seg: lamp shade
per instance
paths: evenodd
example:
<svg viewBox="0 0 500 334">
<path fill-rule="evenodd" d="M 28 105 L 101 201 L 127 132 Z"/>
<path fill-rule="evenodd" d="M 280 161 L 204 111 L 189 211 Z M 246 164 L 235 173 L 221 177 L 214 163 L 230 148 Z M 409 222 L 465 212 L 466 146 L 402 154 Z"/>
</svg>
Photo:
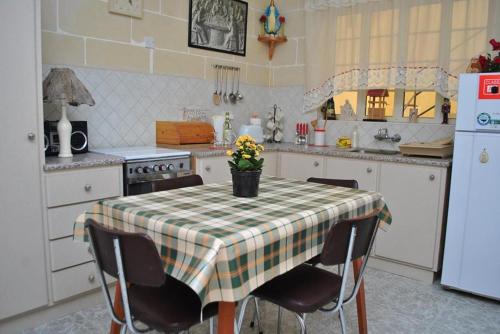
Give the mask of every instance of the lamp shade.
<svg viewBox="0 0 500 334">
<path fill-rule="evenodd" d="M 91 106 L 95 105 L 95 102 L 92 96 L 84 85 L 77 77 L 73 70 L 66 68 L 53 68 L 43 82 L 43 100 L 52 103 L 68 103 L 69 105 L 76 106 L 83 104 Z"/>
</svg>

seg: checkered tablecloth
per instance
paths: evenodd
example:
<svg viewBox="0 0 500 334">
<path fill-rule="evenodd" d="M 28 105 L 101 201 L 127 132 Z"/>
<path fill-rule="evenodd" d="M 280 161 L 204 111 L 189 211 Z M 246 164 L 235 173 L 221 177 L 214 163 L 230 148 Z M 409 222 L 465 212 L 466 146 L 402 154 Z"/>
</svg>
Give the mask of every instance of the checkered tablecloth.
<svg viewBox="0 0 500 334">
<path fill-rule="evenodd" d="M 383 225 L 391 224 L 391 216 L 382 197 L 379 193 L 279 178 L 262 176 L 258 198 L 239 198 L 233 196 L 231 182 L 199 186 L 100 201 L 94 206 L 93 211 L 78 216 L 74 229 L 75 240 L 87 241 L 88 237 L 83 225 L 86 219 L 91 218 L 107 226 L 131 232 L 147 233 L 154 241 L 165 265 L 165 272 L 190 286 L 199 296 L 204 305 L 214 301 L 238 301 L 247 296 L 251 291 L 280 274 L 284 273 L 320 253 L 328 230 L 339 219 L 356 217 L 378 210 Z"/>
</svg>

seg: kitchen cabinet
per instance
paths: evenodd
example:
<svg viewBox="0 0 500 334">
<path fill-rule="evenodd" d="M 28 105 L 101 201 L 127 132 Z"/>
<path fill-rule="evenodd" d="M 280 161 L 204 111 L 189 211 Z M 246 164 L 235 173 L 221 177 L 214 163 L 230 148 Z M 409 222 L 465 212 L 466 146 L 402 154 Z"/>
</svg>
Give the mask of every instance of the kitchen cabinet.
<svg viewBox="0 0 500 334">
<path fill-rule="evenodd" d="M 447 168 L 406 165 L 394 163 L 380 163 L 379 191 L 383 196 L 393 216 L 393 223 L 387 231 L 378 233 L 375 248 L 375 256 L 381 258 L 401 263 L 409 264 L 414 267 L 426 270 L 430 273 L 435 272 L 439 269 L 441 248 L 441 236 L 443 224 L 447 182 Z"/>
<path fill-rule="evenodd" d="M 0 55 L 0 90 L 3 96 L 0 100 L 2 140 L 0 142 L 1 159 L 0 172 L 2 179 L 0 198 L 0 262 L 2 266 L 0 273 L 0 320 L 47 305 L 48 301 L 42 197 L 43 129 L 41 62 L 40 43 L 40 5 L 38 1 L 29 1 L 9 0 L 0 2 L 0 12 L 2 16 L 0 23 L 0 44 L 2 48 Z"/>
<path fill-rule="evenodd" d="M 312 155 L 296 153 L 280 153 L 280 177 L 306 181 L 310 177 L 324 177 L 324 167 L 325 161 L 324 157 L 316 155 Z"/>
<path fill-rule="evenodd" d="M 379 170 L 379 163 L 374 161 L 337 158 L 327 158 L 326 160 L 325 177 L 335 179 L 353 179 L 358 181 L 359 188 L 365 190 L 370 190 L 374 191 L 377 189 L 377 185 Z"/>
<path fill-rule="evenodd" d="M 48 234 L 49 238 L 50 272 L 52 287 L 52 300 L 56 302 L 88 291 L 98 287 L 93 259 L 87 244 L 73 241 L 73 225 L 77 216 L 86 210 L 90 210 L 97 200 L 122 196 L 122 164 L 113 166 L 46 172 L 45 176 L 47 207 Z"/>
<path fill-rule="evenodd" d="M 217 183 L 229 181 L 232 179 L 229 166 L 227 162 L 230 159 L 226 156 L 220 156 L 216 157 L 196 158 L 195 163 L 195 172 L 202 177 L 205 184 L 213 183 Z M 277 153 L 273 152 L 266 152 L 261 154 L 265 160 L 262 175 L 277 176 L 277 166 L 278 162 Z"/>
</svg>

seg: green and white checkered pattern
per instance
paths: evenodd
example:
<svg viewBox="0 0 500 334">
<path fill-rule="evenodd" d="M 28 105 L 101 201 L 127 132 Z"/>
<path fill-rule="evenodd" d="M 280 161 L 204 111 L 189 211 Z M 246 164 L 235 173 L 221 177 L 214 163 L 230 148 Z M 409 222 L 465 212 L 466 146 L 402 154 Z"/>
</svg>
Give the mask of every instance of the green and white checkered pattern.
<svg viewBox="0 0 500 334">
<path fill-rule="evenodd" d="M 247 296 L 252 290 L 320 253 L 328 230 L 339 219 L 352 218 L 378 210 L 383 225 L 391 223 L 391 216 L 380 193 L 263 176 L 260 183 L 259 196 L 255 198 L 239 198 L 233 196 L 231 182 L 199 186 L 100 201 L 95 206 L 92 212 L 80 215 L 75 223 L 74 236 L 76 240 L 87 241 L 87 236 L 83 226 L 86 219 L 91 218 L 107 226 L 130 232 L 140 232 L 148 234 L 154 241 L 165 264 L 165 272 L 190 286 L 199 296 L 204 305 L 216 301 L 238 301 Z"/>
</svg>

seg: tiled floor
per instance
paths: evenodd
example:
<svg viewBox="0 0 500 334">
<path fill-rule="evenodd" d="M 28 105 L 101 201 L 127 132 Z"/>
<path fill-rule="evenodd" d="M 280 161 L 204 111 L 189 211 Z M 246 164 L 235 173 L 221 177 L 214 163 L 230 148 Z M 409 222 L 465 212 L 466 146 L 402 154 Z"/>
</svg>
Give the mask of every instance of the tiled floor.
<svg viewBox="0 0 500 334">
<path fill-rule="evenodd" d="M 369 333 L 374 334 L 403 333 L 408 334 L 412 333 L 425 334 L 496 333 L 500 333 L 500 303 L 456 292 L 443 290 L 438 284 L 430 285 L 380 271 L 368 269 L 366 277 L 367 302 Z M 104 306 L 100 306 L 79 311 L 33 329 L 23 332 L 23 334 L 41 333 L 46 334 L 65 334 L 106 333 L 109 325 L 109 317 Z M 317 313 L 307 316 L 308 333 L 340 333 L 339 324 L 337 318 L 327 314 Z M 264 333 L 276 333 L 276 307 L 263 302 L 262 309 Z M 299 333 L 295 318 L 289 312 L 284 312 L 284 317 L 282 325 L 282 334 Z M 357 333 L 356 305 L 352 304 L 346 307 L 349 333 Z M 192 328 L 191 334 L 208 333 L 208 327 L 206 323 Z M 257 333 L 256 329 L 249 328 L 249 318 L 244 323 L 243 333 Z M 249 306 L 246 313 L 247 319 L 253 314 L 253 307 Z"/>
</svg>

